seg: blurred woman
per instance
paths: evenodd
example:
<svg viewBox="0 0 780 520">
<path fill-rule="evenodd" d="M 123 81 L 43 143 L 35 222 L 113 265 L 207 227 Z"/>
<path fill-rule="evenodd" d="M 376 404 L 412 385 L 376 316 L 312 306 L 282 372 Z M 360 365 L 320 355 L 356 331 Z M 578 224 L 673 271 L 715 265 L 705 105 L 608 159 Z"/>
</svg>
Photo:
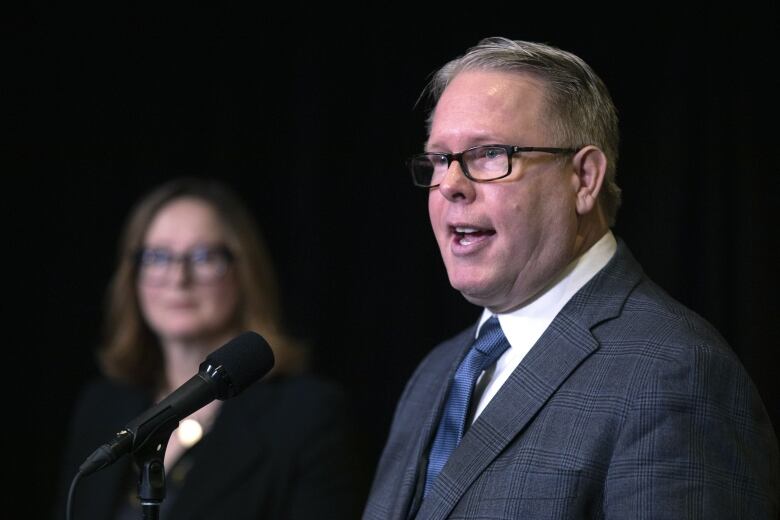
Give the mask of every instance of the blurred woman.
<svg viewBox="0 0 780 520">
<path fill-rule="evenodd" d="M 97 447 L 112 437 L 124 424 L 191 378 L 207 355 L 244 330 L 255 330 L 267 339 L 277 360 L 271 374 L 233 399 L 212 402 L 189 416 L 170 437 L 165 457 L 167 495 L 160 510 L 162 520 L 205 518 L 247 519 L 300 518 L 358 518 L 361 505 L 352 460 L 343 395 L 329 383 L 301 375 L 305 354 L 281 329 L 275 280 L 269 257 L 248 211 L 224 185 L 210 180 L 180 179 L 163 185 L 144 198 L 132 212 L 120 241 L 119 263 L 108 292 L 105 343 L 98 354 L 104 378 L 87 386 L 77 405 L 66 455 L 62 487 L 63 494 L 80 463 Z M 135 488 L 138 476 L 128 456 L 113 465 L 81 480 L 75 500 L 75 519 L 130 519 L 142 516 Z M 64 499 L 57 513 L 64 514 Z"/>
</svg>

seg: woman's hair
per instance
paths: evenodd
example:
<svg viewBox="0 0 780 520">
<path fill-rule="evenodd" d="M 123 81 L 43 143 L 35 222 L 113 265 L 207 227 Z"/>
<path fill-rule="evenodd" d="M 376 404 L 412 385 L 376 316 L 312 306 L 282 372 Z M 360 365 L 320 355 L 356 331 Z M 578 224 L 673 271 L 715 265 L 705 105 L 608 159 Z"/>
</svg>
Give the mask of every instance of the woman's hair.
<svg viewBox="0 0 780 520">
<path fill-rule="evenodd" d="M 293 372 L 301 369 L 305 361 L 305 351 L 283 333 L 275 274 L 264 242 L 250 213 L 236 195 L 223 184 L 215 180 L 183 178 L 171 181 L 155 189 L 136 204 L 126 223 L 119 244 L 118 265 L 109 285 L 107 295 L 104 341 L 99 351 L 99 361 L 105 375 L 125 382 L 153 389 L 162 383 L 164 372 L 164 362 L 158 338 L 145 321 L 139 306 L 137 287 L 138 264 L 137 257 L 151 223 L 161 209 L 169 203 L 180 198 L 194 198 L 205 202 L 214 209 L 224 229 L 226 245 L 234 259 L 233 263 L 240 292 L 238 315 L 235 319 L 239 330 L 254 330 L 264 336 L 272 347 L 276 361 L 274 370 L 278 372 Z"/>
</svg>

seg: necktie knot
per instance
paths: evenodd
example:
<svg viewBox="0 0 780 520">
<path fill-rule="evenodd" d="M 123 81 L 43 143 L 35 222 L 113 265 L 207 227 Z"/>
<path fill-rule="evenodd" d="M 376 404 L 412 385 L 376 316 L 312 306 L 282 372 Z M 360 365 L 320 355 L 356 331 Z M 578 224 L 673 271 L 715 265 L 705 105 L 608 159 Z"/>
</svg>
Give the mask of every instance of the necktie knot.
<svg viewBox="0 0 780 520">
<path fill-rule="evenodd" d="M 479 336 L 472 347 L 492 360 L 488 365 L 496 361 L 509 345 L 501 328 L 497 317 L 493 316 L 484 323 L 480 331 Z"/>
</svg>

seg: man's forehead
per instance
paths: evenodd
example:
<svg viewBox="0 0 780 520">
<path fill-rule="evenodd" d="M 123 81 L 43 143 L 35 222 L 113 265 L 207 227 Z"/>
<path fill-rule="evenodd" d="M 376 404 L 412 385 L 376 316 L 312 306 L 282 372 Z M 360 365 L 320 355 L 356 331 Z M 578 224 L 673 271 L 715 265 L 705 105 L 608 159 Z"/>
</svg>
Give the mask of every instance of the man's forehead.
<svg viewBox="0 0 780 520">
<path fill-rule="evenodd" d="M 541 92 L 547 91 L 547 81 L 539 74 L 523 70 L 508 70 L 488 68 L 473 68 L 460 71 L 451 78 L 439 97 L 437 104 L 450 93 L 454 90 L 466 89 L 471 90 L 484 89 L 483 94 L 497 94 L 500 87 L 509 88 L 513 86 L 521 90 L 530 87 Z"/>
<path fill-rule="evenodd" d="M 545 84 L 534 75 L 523 73 L 479 69 L 460 72 L 452 80 L 442 94 L 432 112 L 430 118 L 428 145 L 436 146 L 440 140 L 446 140 L 452 137 L 461 137 L 475 144 L 494 140 L 501 137 L 518 137 L 514 131 L 531 126 L 537 126 L 544 111 Z"/>
</svg>

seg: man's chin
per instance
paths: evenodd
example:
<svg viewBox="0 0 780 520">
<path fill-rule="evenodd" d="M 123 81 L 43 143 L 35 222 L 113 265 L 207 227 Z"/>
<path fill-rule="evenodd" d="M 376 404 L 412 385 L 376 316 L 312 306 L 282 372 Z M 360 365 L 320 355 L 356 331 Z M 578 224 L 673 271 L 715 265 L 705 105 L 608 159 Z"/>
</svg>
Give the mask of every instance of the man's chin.
<svg viewBox="0 0 780 520">
<path fill-rule="evenodd" d="M 496 305 L 498 299 L 495 294 L 493 294 L 485 290 L 486 288 L 485 284 L 473 283 L 469 284 L 461 283 L 457 285 L 451 281 L 453 288 L 460 292 L 463 297 L 470 303 L 482 307 L 490 307 Z"/>
<path fill-rule="evenodd" d="M 511 311 L 523 305 L 526 301 L 516 298 L 512 291 L 488 291 L 485 284 L 463 285 L 459 287 L 452 284 L 455 289 L 459 291 L 464 298 L 470 303 L 474 305 L 487 308 L 491 313 L 502 313 Z"/>
</svg>

